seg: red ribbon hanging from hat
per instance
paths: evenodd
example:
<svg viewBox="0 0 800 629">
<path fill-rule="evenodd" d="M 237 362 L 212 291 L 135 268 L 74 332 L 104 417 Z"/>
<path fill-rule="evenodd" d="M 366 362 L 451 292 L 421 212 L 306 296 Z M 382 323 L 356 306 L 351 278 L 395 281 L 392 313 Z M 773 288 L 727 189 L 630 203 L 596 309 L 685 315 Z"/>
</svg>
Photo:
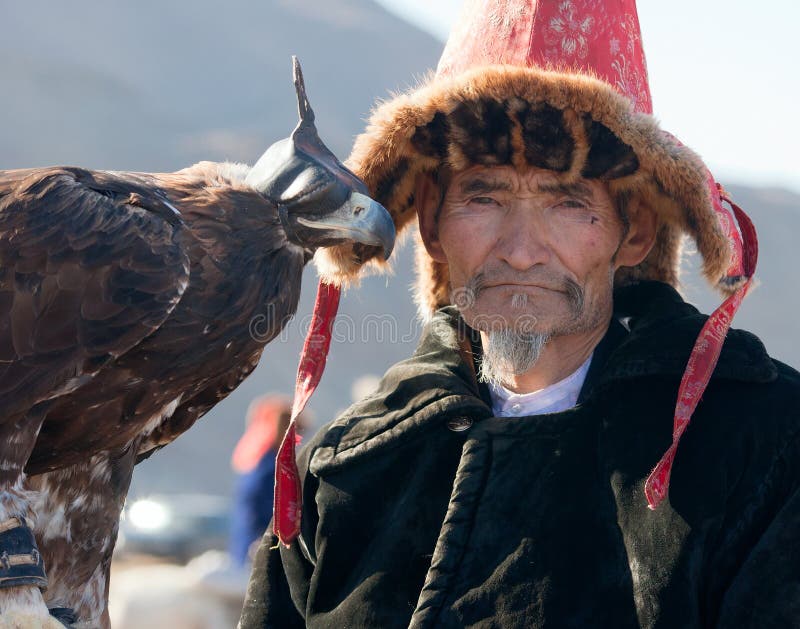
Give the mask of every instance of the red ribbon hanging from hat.
<svg viewBox="0 0 800 629">
<path fill-rule="evenodd" d="M 303 347 L 298 368 L 290 423 L 278 452 L 276 462 L 273 522 L 273 531 L 287 548 L 299 533 L 302 508 L 302 490 L 296 460 L 295 447 L 299 440 L 296 434 L 296 418 L 300 414 L 319 383 L 324 370 L 332 333 L 332 327 L 337 313 L 340 295 L 340 288 L 320 280 L 311 322 Z"/>
<path fill-rule="evenodd" d="M 716 366 L 724 341 L 734 316 L 751 285 L 758 257 L 758 241 L 753 223 L 740 207 L 733 203 L 723 188 L 716 183 L 715 190 L 718 198 L 714 198 L 715 210 L 721 199 L 726 201 L 732 208 L 740 229 L 742 242 L 742 269 L 747 280 L 710 315 L 700 332 L 693 348 L 680 384 L 674 418 L 672 444 L 646 480 L 644 489 L 649 508 L 654 509 L 661 503 L 668 493 L 672 467 L 680 439 L 686 429 Z"/>
</svg>

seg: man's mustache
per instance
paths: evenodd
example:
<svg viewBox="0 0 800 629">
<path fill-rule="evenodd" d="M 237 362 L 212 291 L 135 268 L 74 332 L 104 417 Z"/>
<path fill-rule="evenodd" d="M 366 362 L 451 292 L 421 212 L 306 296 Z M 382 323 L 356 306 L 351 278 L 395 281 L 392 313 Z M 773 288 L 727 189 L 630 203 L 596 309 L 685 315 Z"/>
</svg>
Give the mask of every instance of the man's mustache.
<svg viewBox="0 0 800 629">
<path fill-rule="evenodd" d="M 498 271 L 481 271 L 472 276 L 462 289 L 468 302 L 474 303 L 483 291 L 490 287 L 502 284 L 513 284 L 537 286 L 551 290 L 561 292 L 565 294 L 573 312 L 578 313 L 582 311 L 584 302 L 584 289 L 571 278 L 542 269 L 523 273 L 506 270 Z"/>
</svg>

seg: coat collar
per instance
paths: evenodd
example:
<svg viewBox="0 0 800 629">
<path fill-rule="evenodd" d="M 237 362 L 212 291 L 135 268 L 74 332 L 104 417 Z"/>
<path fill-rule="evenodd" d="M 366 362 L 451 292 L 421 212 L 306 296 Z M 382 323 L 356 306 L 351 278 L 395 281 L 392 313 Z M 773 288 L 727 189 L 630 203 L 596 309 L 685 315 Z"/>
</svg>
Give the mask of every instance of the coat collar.
<svg viewBox="0 0 800 629">
<path fill-rule="evenodd" d="M 332 471 L 366 455 L 372 455 L 455 417 L 467 415 L 475 420 L 492 416 L 487 390 L 475 379 L 473 354 L 479 351 L 478 335 L 465 324 L 453 307 L 438 310 L 424 331 L 418 349 L 412 357 L 391 367 L 375 393 L 354 405 L 327 428 L 311 459 L 310 468 L 314 474 Z M 615 310 L 608 332 L 597 347 L 579 402 L 586 400 L 596 391 L 616 381 L 649 376 L 674 377 L 677 388 L 695 340 L 706 318 L 667 284 L 647 281 L 615 291 Z M 773 381 L 778 371 L 759 339 L 745 330 L 729 330 L 713 378 L 759 383 Z"/>
<path fill-rule="evenodd" d="M 475 376 L 469 340 L 474 332 L 465 326 L 455 310 L 447 308 L 436 313 L 424 329 L 418 348 L 411 358 L 396 364 L 389 369 L 374 393 L 351 407 L 327 428 L 310 461 L 310 471 L 315 474 L 336 470 L 363 456 L 376 454 L 384 449 L 434 426 L 439 426 L 454 417 L 467 416 L 477 419 L 492 416 L 491 408 L 483 401 Z"/>
</svg>

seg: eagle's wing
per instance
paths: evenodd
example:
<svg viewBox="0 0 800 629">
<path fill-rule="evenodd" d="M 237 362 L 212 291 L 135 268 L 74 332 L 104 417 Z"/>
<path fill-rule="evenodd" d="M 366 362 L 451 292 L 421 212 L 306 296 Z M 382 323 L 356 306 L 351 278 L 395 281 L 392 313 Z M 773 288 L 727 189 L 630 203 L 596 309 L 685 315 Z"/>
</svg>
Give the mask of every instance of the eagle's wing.
<svg viewBox="0 0 800 629">
<path fill-rule="evenodd" d="M 236 389 L 243 380 L 254 371 L 258 364 L 262 351 L 257 351 L 248 361 L 234 365 L 232 369 L 226 373 L 207 382 L 202 386 L 184 395 L 182 402 L 171 416 L 168 422 L 163 422 L 139 444 L 136 464 L 148 458 L 158 450 L 167 445 L 189 429 L 199 418 L 203 416 Z"/>
<path fill-rule="evenodd" d="M 35 404 L 68 392 L 80 386 L 109 361 L 126 352 L 159 327 L 179 301 L 188 283 L 189 260 L 179 241 L 182 224 L 179 213 L 146 177 L 66 168 L 0 171 L 0 421 L 26 412 Z"/>
</svg>

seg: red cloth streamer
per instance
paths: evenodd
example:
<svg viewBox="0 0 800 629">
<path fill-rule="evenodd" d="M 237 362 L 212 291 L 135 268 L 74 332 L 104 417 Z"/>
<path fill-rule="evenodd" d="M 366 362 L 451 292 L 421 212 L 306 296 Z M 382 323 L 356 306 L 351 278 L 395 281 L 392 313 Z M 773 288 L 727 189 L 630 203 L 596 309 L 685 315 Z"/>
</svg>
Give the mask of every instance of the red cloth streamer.
<svg viewBox="0 0 800 629">
<path fill-rule="evenodd" d="M 295 426 L 297 417 L 302 411 L 318 384 L 323 373 L 330 344 L 333 324 L 337 313 L 340 295 L 340 288 L 320 280 L 318 287 L 311 324 L 306 337 L 298 368 L 292 413 L 290 423 L 279 449 L 276 462 L 273 522 L 273 530 L 283 545 L 289 547 L 291 543 L 299 534 L 302 508 L 302 498 L 300 478 L 296 463 L 295 448 L 298 441 Z"/>
<path fill-rule="evenodd" d="M 747 280 L 711 314 L 699 334 L 691 354 L 680 385 L 674 418 L 672 444 L 646 480 L 644 489 L 649 509 L 655 509 L 668 494 L 671 471 L 679 442 L 708 384 L 717 362 L 726 336 L 734 316 L 751 285 L 758 257 L 758 243 L 755 229 L 750 219 L 738 206 L 733 203 L 722 188 L 717 184 L 719 199 L 727 202 L 732 208 L 740 229 L 743 243 L 742 267 Z"/>
</svg>

